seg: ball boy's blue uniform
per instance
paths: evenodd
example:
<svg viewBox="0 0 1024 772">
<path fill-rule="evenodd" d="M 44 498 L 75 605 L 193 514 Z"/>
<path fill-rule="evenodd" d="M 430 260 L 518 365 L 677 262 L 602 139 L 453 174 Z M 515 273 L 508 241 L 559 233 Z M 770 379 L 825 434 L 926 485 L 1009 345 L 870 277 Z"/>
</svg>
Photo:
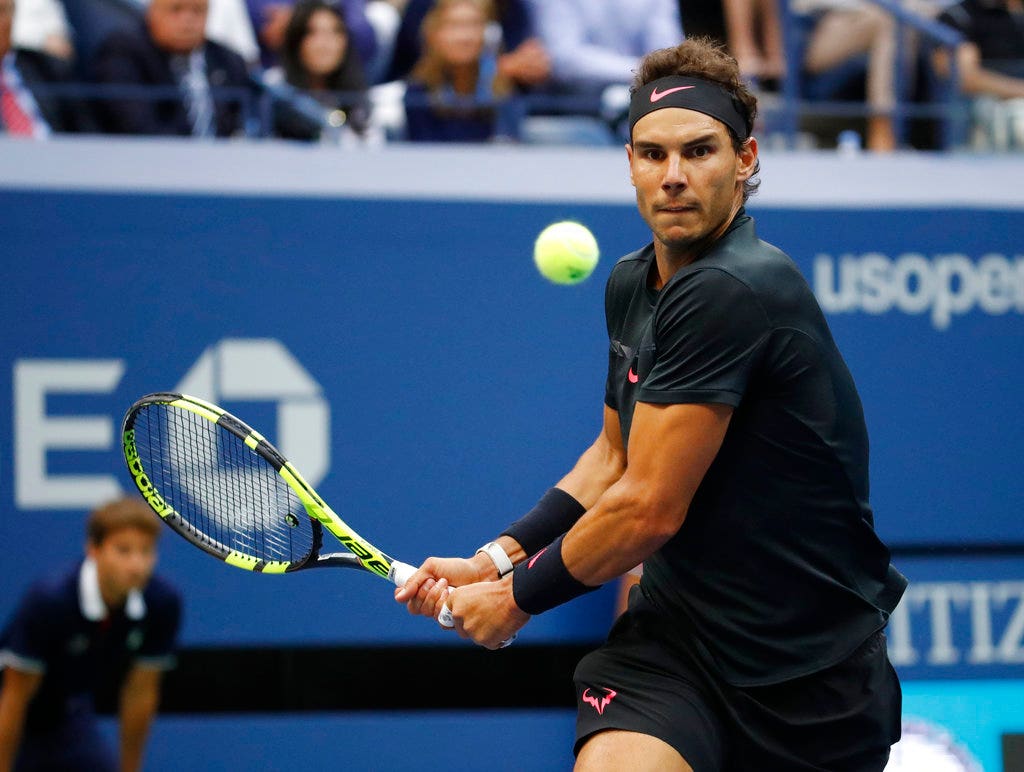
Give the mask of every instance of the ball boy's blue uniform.
<svg viewBox="0 0 1024 772">
<path fill-rule="evenodd" d="M 160 669 L 171 667 L 181 614 L 181 600 L 176 588 L 154 576 L 143 590 L 131 592 L 123 609 L 109 613 L 101 598 L 95 565 L 88 558 L 66 573 L 38 581 L 30 588 L 0 635 L 0 666 L 43 675 L 42 683 L 29 705 L 16 770 L 51 768 L 103 770 L 117 768 L 116 758 L 100 735 L 95 715 L 94 697 L 99 691 L 120 682 L 133 664 L 143 664 Z"/>
</svg>

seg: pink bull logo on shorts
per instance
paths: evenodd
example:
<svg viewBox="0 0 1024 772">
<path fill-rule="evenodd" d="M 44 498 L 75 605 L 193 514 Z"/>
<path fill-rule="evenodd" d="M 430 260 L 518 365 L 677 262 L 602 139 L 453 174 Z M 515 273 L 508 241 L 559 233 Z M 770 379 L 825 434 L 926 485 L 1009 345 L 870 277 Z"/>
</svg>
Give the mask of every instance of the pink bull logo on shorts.
<svg viewBox="0 0 1024 772">
<path fill-rule="evenodd" d="M 590 694 L 590 689 L 588 686 L 584 691 L 581 697 L 582 701 L 591 705 L 599 715 L 603 715 L 603 711 L 617 694 L 615 690 L 602 687 L 606 694 L 600 698 Z"/>
</svg>

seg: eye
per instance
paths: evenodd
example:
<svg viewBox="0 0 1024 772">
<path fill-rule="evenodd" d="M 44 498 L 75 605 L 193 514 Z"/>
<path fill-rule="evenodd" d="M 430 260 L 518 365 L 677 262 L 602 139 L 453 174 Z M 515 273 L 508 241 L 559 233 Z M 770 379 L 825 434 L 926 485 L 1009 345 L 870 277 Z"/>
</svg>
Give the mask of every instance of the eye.
<svg viewBox="0 0 1024 772">
<path fill-rule="evenodd" d="M 691 151 L 691 155 L 696 158 L 702 158 L 707 156 L 711 154 L 713 149 L 710 145 L 700 145 L 695 147 Z"/>
</svg>

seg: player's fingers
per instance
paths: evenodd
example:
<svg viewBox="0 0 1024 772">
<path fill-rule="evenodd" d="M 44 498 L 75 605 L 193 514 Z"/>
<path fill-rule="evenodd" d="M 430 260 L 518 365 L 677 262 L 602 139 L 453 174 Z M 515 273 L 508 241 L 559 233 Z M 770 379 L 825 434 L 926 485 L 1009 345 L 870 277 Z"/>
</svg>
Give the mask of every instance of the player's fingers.
<svg viewBox="0 0 1024 772">
<path fill-rule="evenodd" d="M 451 588 L 446 594 L 446 598 L 445 602 L 451 613 L 451 617 L 454 629 L 460 637 L 465 639 L 470 637 L 464 626 L 464 621 L 456 609 L 455 592 L 455 588 Z"/>
<path fill-rule="evenodd" d="M 446 579 L 442 578 L 438 580 L 427 594 L 423 604 L 423 613 L 436 619 L 441 613 L 444 606 L 450 595 L 451 589 Z"/>
<path fill-rule="evenodd" d="M 411 614 L 420 615 L 428 613 L 424 609 L 426 599 L 436 582 L 432 577 L 426 576 L 416 587 L 413 593 L 411 586 L 413 579 L 405 586 L 412 594 L 408 596 L 406 603 L 408 609 Z"/>
<path fill-rule="evenodd" d="M 397 588 L 395 595 L 397 601 L 403 603 L 407 603 L 417 595 L 425 582 L 433 582 L 435 577 L 424 567 L 420 567 L 410 576 L 402 587 Z"/>
</svg>

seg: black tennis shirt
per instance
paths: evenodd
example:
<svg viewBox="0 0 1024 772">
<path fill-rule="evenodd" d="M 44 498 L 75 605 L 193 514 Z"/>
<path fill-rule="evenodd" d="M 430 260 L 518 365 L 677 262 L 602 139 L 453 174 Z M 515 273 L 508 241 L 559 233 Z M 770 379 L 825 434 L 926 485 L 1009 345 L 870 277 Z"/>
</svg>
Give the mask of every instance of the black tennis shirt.
<svg viewBox="0 0 1024 772">
<path fill-rule="evenodd" d="M 660 611 L 672 636 L 693 647 L 728 682 L 741 687 L 776 683 L 818 671 L 843 659 L 884 625 L 907 583 L 890 564 L 890 553 L 875 533 L 868 497 L 868 439 L 860 398 L 811 289 L 789 257 L 756 237 L 753 220 L 741 210 L 725 235 L 697 260 L 679 270 L 659 292 L 651 289 L 648 281 L 654 260 L 653 244 L 622 258 L 613 269 L 606 288 L 606 312 L 610 344 L 606 404 L 617 410 L 626 447 L 635 403 L 721 403 L 735 408 L 723 444 L 696 492 L 681 529 L 645 563 L 641 586 L 645 600 Z"/>
</svg>

